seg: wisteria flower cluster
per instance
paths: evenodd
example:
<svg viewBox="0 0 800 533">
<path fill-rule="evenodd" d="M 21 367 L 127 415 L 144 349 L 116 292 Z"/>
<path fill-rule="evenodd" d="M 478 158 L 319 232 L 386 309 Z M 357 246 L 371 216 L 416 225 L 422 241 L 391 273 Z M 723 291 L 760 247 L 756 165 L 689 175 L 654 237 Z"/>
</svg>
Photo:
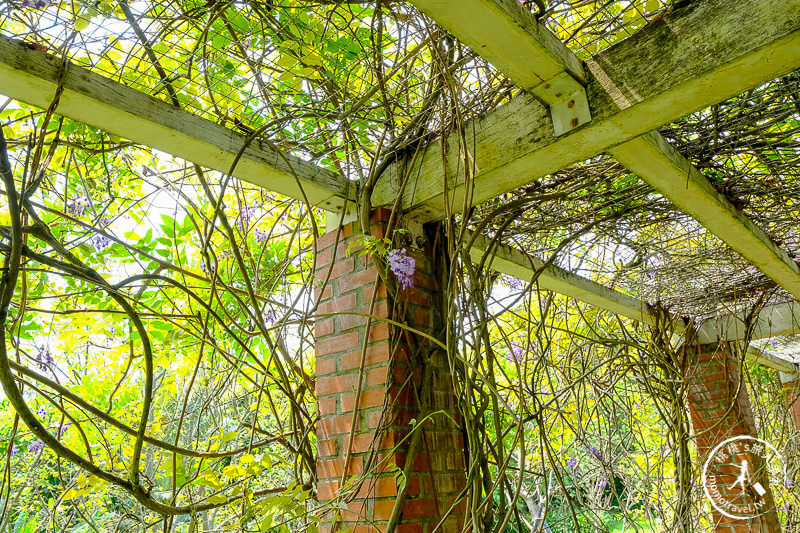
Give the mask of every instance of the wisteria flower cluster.
<svg viewBox="0 0 800 533">
<path fill-rule="evenodd" d="M 37 366 L 40 370 L 44 372 L 48 370 L 54 363 L 54 359 L 49 349 L 43 348 L 38 348 L 38 357 L 36 358 Z"/>
<path fill-rule="evenodd" d="M 518 361 L 521 361 L 524 351 L 523 347 L 519 345 L 513 343 L 512 348 L 512 354 L 514 358 Z"/>
<path fill-rule="evenodd" d="M 27 451 L 34 454 L 41 452 L 44 446 L 43 440 L 37 439 L 28 444 Z M 61 439 L 69 428 L 71 427 L 72 423 L 71 421 L 66 421 L 62 426 L 53 432 L 56 438 Z M 12 449 L 12 455 L 17 453 L 18 449 L 15 444 Z M 38 409 L 36 414 L 40 414 Z M 43 411 L 43 407 L 39 409 Z"/>
<path fill-rule="evenodd" d="M 91 242 L 97 251 L 102 251 L 106 248 L 112 244 L 112 241 L 104 235 L 97 235 L 92 238 Z"/>
<path fill-rule="evenodd" d="M 500 280 L 501 282 L 513 290 L 517 290 L 518 291 L 523 289 L 525 285 L 524 282 L 514 277 L 510 276 L 503 274 L 505 275 L 501 275 Z"/>
<path fill-rule="evenodd" d="M 257 212 L 257 207 L 249 207 L 244 210 L 240 212 L 240 218 L 242 227 L 245 228 L 249 225 L 251 220 L 253 219 Z"/>
<path fill-rule="evenodd" d="M 603 456 L 601 452 L 598 447 L 592 445 L 586 449 L 589 453 L 597 459 L 601 461 L 603 460 Z"/>
<path fill-rule="evenodd" d="M 567 465 L 572 473 L 574 474 L 578 464 L 578 459 L 575 457 L 569 457 L 567 460 Z"/>
<path fill-rule="evenodd" d="M 387 257 L 388 266 L 397 278 L 399 284 L 405 289 L 413 287 L 413 276 L 416 265 L 415 259 L 407 254 L 406 249 L 402 248 L 389 251 Z"/>
<path fill-rule="evenodd" d="M 30 453 L 34 453 L 34 454 L 38 453 L 43 449 L 44 445 L 43 441 L 37 439 L 29 444 L 26 450 Z"/>
<path fill-rule="evenodd" d="M 255 232 L 254 238 L 257 243 L 265 241 L 268 237 L 268 233 L 266 230 L 262 230 L 256 229 Z"/>
<path fill-rule="evenodd" d="M 48 2 L 41 0 L 32 1 L 30 0 L 22 0 L 21 5 L 22 8 L 28 8 L 32 7 L 36 9 L 44 9 L 48 4 Z"/>
<path fill-rule="evenodd" d="M 78 197 L 78 198 L 69 203 L 67 207 L 67 211 L 74 216 L 81 217 L 85 215 L 87 211 L 91 204 L 88 198 L 82 197 Z"/>
</svg>

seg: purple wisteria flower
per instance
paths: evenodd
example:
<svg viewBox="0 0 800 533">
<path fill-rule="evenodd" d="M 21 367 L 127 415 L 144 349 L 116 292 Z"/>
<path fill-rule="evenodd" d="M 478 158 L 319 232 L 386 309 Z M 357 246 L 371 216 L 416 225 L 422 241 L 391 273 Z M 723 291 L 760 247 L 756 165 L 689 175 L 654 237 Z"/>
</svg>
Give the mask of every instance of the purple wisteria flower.
<svg viewBox="0 0 800 533">
<path fill-rule="evenodd" d="M 250 207 L 240 212 L 240 216 L 242 227 L 248 226 L 250 222 L 256 214 L 257 208 L 255 207 Z"/>
<path fill-rule="evenodd" d="M 97 235 L 92 238 L 91 243 L 95 247 L 97 251 L 102 251 L 106 248 L 112 244 L 112 241 L 104 235 Z"/>
<path fill-rule="evenodd" d="M 578 464 L 578 459 L 575 457 L 569 457 L 567 461 L 567 465 L 570 469 L 573 474 L 574 474 Z"/>
<path fill-rule="evenodd" d="M 47 413 L 44 407 L 45 406 L 40 406 L 35 412 L 37 415 L 43 418 L 47 416 Z"/>
<path fill-rule="evenodd" d="M 524 351 L 521 345 L 516 344 L 512 344 L 511 348 L 511 352 L 508 356 L 509 361 L 521 361 L 523 357 Z"/>
<path fill-rule="evenodd" d="M 254 236 L 255 242 L 262 242 L 266 240 L 268 236 L 268 232 L 265 230 L 261 230 L 257 229 L 255 230 L 255 234 Z"/>
<path fill-rule="evenodd" d="M 601 452 L 598 447 L 594 446 L 591 446 L 587 448 L 588 452 L 597 459 L 601 461 L 603 460 L 603 457 Z"/>
<path fill-rule="evenodd" d="M 396 276 L 399 284 L 405 289 L 413 287 L 413 276 L 416 265 L 415 259 L 407 254 L 406 248 L 390 250 L 387 256 L 387 261 L 390 269 Z"/>
<path fill-rule="evenodd" d="M 54 359 L 51 353 L 48 349 L 42 348 L 38 348 L 38 357 L 36 358 L 37 366 L 40 370 L 44 372 L 48 370 L 50 366 L 54 364 Z"/>
<path fill-rule="evenodd" d="M 12 445 L 10 454 L 12 457 L 18 453 L 19 451 L 19 449 L 17 445 L 15 444 L 13 445 Z"/>
<path fill-rule="evenodd" d="M 790 489 L 792 489 L 794 485 L 792 481 L 788 479 L 786 479 L 785 482 L 785 486 Z"/>
<path fill-rule="evenodd" d="M 77 198 L 67 205 L 67 211 L 74 216 L 81 217 L 85 215 L 87 210 L 91 204 L 88 198 L 82 197 Z"/>
<path fill-rule="evenodd" d="M 42 9 L 47 6 L 47 2 L 43 0 L 38 0 L 34 1 L 28 0 L 22 0 L 21 7 L 24 8 L 33 7 L 37 9 Z"/>
<path fill-rule="evenodd" d="M 607 478 L 603 477 L 598 483 L 598 489 L 599 491 L 603 491 L 606 488 L 607 484 Z"/>
<path fill-rule="evenodd" d="M 64 434 L 70 427 L 72 425 L 71 421 L 67 421 L 66 423 L 57 430 L 57 438 L 62 438 Z"/>
<path fill-rule="evenodd" d="M 506 275 L 501 275 L 501 282 L 513 290 L 522 290 L 524 287 L 524 282 L 514 277 Z"/>
<path fill-rule="evenodd" d="M 34 454 L 38 453 L 43 449 L 44 445 L 42 441 L 37 439 L 29 444 L 27 448 L 27 451 Z"/>
</svg>

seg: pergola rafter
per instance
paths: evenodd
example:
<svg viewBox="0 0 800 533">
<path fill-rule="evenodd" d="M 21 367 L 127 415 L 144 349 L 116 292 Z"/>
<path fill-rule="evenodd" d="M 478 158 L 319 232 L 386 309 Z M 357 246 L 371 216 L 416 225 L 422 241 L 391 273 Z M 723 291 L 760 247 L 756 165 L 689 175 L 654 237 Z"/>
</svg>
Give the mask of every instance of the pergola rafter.
<svg viewBox="0 0 800 533">
<path fill-rule="evenodd" d="M 339 175 L 281 151 L 258 139 L 246 144 L 246 137 L 234 131 L 83 68 L 66 63 L 64 75 L 61 81 L 62 61 L 56 57 L 4 36 L 0 35 L 0 93 L 20 101 L 46 109 L 53 100 L 60 82 L 62 88 L 57 113 L 83 123 L 224 173 L 229 173 L 237 156 L 241 151 L 241 158 L 235 166 L 233 175 L 242 180 L 303 201 L 306 197 L 311 204 L 330 211 L 341 210 L 347 190 L 347 180 Z M 354 198 L 354 186 L 349 197 Z"/>
<path fill-rule="evenodd" d="M 732 4 L 721 0 L 694 2 L 587 60 L 586 91 L 592 115 L 591 122 L 557 137 L 549 107 L 532 95 L 523 95 L 469 125 L 465 132 L 470 161 L 475 170 L 469 205 L 474 205 L 540 177 L 602 153 L 669 123 L 796 69 L 799 61 L 796 51 L 800 45 L 800 1 L 746 0 Z M 481 28 L 504 26 L 486 22 L 492 17 L 506 18 L 505 25 L 517 25 L 526 28 L 535 22 L 533 16 L 509 0 L 469 2 L 476 10 L 469 19 L 458 14 L 441 0 L 414 0 L 414 4 L 487 59 L 501 67 L 514 60 L 518 69 L 506 68 L 506 75 L 537 68 L 524 54 L 525 45 L 508 49 L 505 35 L 499 34 L 489 41 Z M 447 203 L 461 207 L 465 196 L 463 162 L 451 155 L 444 169 L 441 142 L 427 146 L 412 168 L 412 176 L 422 178 L 404 191 L 403 206 L 421 220 L 434 220 L 445 215 Z M 380 181 L 373 195 L 373 205 L 393 203 L 398 191 L 398 174 L 406 171 L 401 163 L 387 170 L 394 178 Z M 446 153 L 459 154 L 459 134 L 453 134 L 446 140 Z M 528 46 L 542 46 L 537 34 L 547 30 L 542 27 L 528 37 Z M 534 74 L 514 81 L 524 87 L 530 84 Z M 451 188 L 444 191 L 445 175 Z"/>
<path fill-rule="evenodd" d="M 485 266 L 497 271 L 524 280 L 532 280 L 536 275 L 536 282 L 539 288 L 564 295 L 625 317 L 647 324 L 655 324 L 655 316 L 648 303 L 602 285 L 553 265 L 547 265 L 541 260 L 505 244 L 490 240 L 484 236 L 467 233 L 464 240 L 472 243 L 470 254 L 474 263 L 485 261 Z M 800 306 L 796 303 L 767 305 L 758 315 L 752 328 L 751 340 L 756 340 L 800 332 Z M 747 333 L 747 312 L 737 312 L 706 320 L 696 330 L 696 341 L 702 344 L 712 343 L 722 340 L 731 341 L 744 338 Z M 750 347 L 746 353 L 747 359 L 792 375 L 796 373 L 795 364 L 772 354 Z M 684 332 L 687 324 L 682 317 L 672 316 L 671 321 L 675 334 Z"/>
</svg>

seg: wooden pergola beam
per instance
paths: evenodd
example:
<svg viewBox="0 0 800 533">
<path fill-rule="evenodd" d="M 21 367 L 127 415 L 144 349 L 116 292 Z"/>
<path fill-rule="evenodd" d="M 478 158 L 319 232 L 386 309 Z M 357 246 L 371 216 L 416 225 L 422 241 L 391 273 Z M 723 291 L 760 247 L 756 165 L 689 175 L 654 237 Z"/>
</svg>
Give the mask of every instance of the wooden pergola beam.
<svg viewBox="0 0 800 533">
<path fill-rule="evenodd" d="M 567 271 L 554 265 L 545 266 L 544 260 L 528 255 L 505 244 L 495 242 L 484 236 L 468 232 L 464 242 L 475 241 L 469 252 L 473 263 L 478 264 L 486 257 L 486 267 L 524 281 L 530 281 L 537 271 L 541 271 L 536 281 L 540 288 L 580 300 L 620 315 L 648 324 L 655 322 L 646 302 L 639 300 Z"/>
<path fill-rule="evenodd" d="M 767 235 L 711 186 L 707 179 L 656 132 L 651 132 L 608 149 L 612 156 L 716 235 L 769 277 L 800 299 L 800 268 Z M 568 75 L 573 81 L 584 79 L 582 65 L 567 48 L 515 0 L 464 0 L 457 10 L 449 8 L 445 0 L 413 0 L 416 5 L 498 67 L 521 87 L 552 107 L 552 102 L 542 97 L 541 88 L 549 86 L 552 80 Z M 696 32 L 702 31 L 699 23 L 718 23 L 717 16 L 712 20 L 702 20 L 718 2 L 714 0 L 698 0 L 665 21 L 665 27 L 677 34 L 681 26 Z M 651 55 L 647 50 L 637 50 L 636 68 Z M 493 184 L 481 183 L 480 188 L 490 187 L 493 193 L 504 193 L 508 190 Z M 553 127 L 558 130 L 557 115 L 553 113 Z M 800 54 L 795 54 L 793 66 L 800 63 Z M 644 38 L 644 43 L 663 43 Z M 594 60 L 598 65 L 603 63 L 603 57 Z M 484 148 L 477 145 L 476 156 Z M 738 28 L 720 26 L 731 31 Z M 770 2 L 758 2 L 760 7 Z M 784 1 L 780 9 L 787 8 Z"/>
<path fill-rule="evenodd" d="M 474 237 L 469 231 L 464 239 L 465 243 L 474 242 L 469 251 L 473 263 L 484 263 L 484 267 L 526 281 L 532 280 L 536 272 L 540 271 L 536 282 L 539 288 L 573 298 L 619 315 L 650 325 L 656 322 L 647 303 L 552 265 L 545 266 L 542 260 L 524 253 L 505 244 L 495 242 L 483 236 Z M 792 303 L 766 306 L 755 319 L 752 336 L 753 340 L 800 332 L 800 304 Z M 721 340 L 734 341 L 745 338 L 745 313 L 733 313 L 709 320 L 701 324 L 696 333 L 697 343 L 714 343 Z M 786 373 L 794 374 L 796 370 L 794 363 L 757 349 L 748 349 L 745 355 L 747 359 Z M 672 327 L 677 334 L 685 331 L 686 325 L 682 318 L 673 316 Z"/>
<path fill-rule="evenodd" d="M 670 145 L 660 134 L 654 132 L 622 144 L 611 149 L 610 153 L 622 164 L 661 193 L 680 209 L 691 216 L 762 272 L 800 300 L 800 269 L 784 250 L 777 246 L 767 234 L 713 187 L 704 175 Z"/>
<path fill-rule="evenodd" d="M 403 205 L 410 215 L 422 220 L 435 220 L 448 215 L 449 204 L 461 208 L 466 193 L 470 195 L 468 206 L 476 204 L 562 168 L 597 155 L 669 123 L 796 69 L 800 64 L 800 0 L 696 0 L 586 61 L 586 90 L 592 121 L 557 137 L 549 108 L 536 97 L 527 93 L 464 128 L 468 155 L 462 160 L 458 133 L 450 136 L 443 147 L 439 141 L 428 146 L 410 168 L 412 182 L 404 189 Z M 517 60 L 520 70 L 537 68 L 513 47 L 503 52 L 503 46 L 490 47 L 485 41 L 492 38 L 505 43 L 505 36 L 485 33 L 481 27 L 503 28 L 503 23 L 488 23 L 491 17 L 524 16 L 523 10 L 496 9 L 497 5 L 508 7 L 510 0 L 470 0 L 470 5 L 485 5 L 481 15 L 463 19 L 454 8 L 437 14 L 437 20 L 476 51 L 502 67 L 506 61 Z M 392 165 L 373 193 L 373 205 L 391 205 L 399 194 L 398 186 L 407 171 L 405 164 Z M 413 0 L 414 5 L 425 11 L 441 4 L 441 0 Z M 464 188 L 464 165 L 475 171 L 469 192 Z M 506 21 L 506 25 L 529 26 L 530 22 Z M 489 57 L 489 53 L 504 54 L 501 59 Z M 456 31 L 455 24 L 470 23 Z M 528 45 L 536 45 L 536 38 L 529 38 Z"/>
<path fill-rule="evenodd" d="M 228 173 L 236 156 L 245 144 L 245 137 L 223 126 L 199 117 L 119 83 L 68 63 L 63 80 L 63 91 L 56 112 L 85 124 L 97 127 L 107 132 L 165 152 L 218 171 Z M 287 153 L 280 152 L 266 143 L 256 140 L 245 149 L 232 175 L 238 178 L 288 196 L 302 200 L 306 196 L 311 204 L 330 211 L 341 210 L 347 187 L 345 178 Z M 54 97 L 61 69 L 61 59 L 34 49 L 23 43 L 0 35 L 0 93 L 25 103 L 47 109 Z"/>
<path fill-rule="evenodd" d="M 752 339 L 762 339 L 800 333 L 800 303 L 796 302 L 768 305 L 760 312 L 753 325 Z M 701 324 L 698 330 L 698 337 L 705 339 L 709 342 L 716 342 L 722 340 L 736 340 L 744 338 L 746 334 L 747 312 L 740 311 L 723 315 L 719 317 L 710 319 Z"/>
</svg>

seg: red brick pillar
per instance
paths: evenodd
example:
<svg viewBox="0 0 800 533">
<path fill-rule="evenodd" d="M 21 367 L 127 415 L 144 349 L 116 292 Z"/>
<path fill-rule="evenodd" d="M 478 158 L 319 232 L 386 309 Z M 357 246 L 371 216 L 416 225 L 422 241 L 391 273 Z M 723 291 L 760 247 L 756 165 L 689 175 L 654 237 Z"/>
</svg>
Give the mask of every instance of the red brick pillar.
<svg viewBox="0 0 800 533">
<path fill-rule="evenodd" d="M 800 432 L 800 382 L 795 375 L 791 375 L 781 372 L 780 376 L 783 388 L 786 396 L 788 412 L 791 425 L 790 427 L 795 433 L 796 438 Z"/>
<path fill-rule="evenodd" d="M 798 470 L 796 466 L 800 457 L 800 380 L 796 374 L 788 374 L 780 372 L 780 377 L 787 402 L 788 426 L 791 436 L 787 440 L 786 458 L 789 468 L 789 479 L 796 487 L 798 482 L 797 475 Z M 788 502 L 786 510 L 787 515 L 786 519 L 787 533 L 800 531 L 800 517 L 798 517 L 798 508 Z"/>
<path fill-rule="evenodd" d="M 701 468 L 705 465 L 710 453 L 718 445 L 730 438 L 744 435 L 758 437 L 746 385 L 740 380 L 739 361 L 728 343 L 688 346 L 686 377 L 688 385 L 688 402 L 698 450 L 699 463 Z M 721 453 L 715 453 L 709 462 L 705 480 L 718 506 L 710 505 L 716 533 L 761 532 L 781 532 L 765 468 L 764 454 L 758 453 L 760 448 L 756 447 L 752 454 L 748 449 L 755 444 L 750 439 L 726 444 Z M 735 486 L 744 460 L 748 462 L 751 479 L 744 491 L 740 485 Z M 761 509 L 768 510 L 756 518 L 736 519 L 719 512 L 718 507 L 733 515 L 755 514 Z M 754 513 L 740 512 L 726 505 L 727 501 L 736 506 L 753 506 Z"/>
<path fill-rule="evenodd" d="M 385 317 L 433 335 L 442 335 L 442 318 L 438 310 L 439 296 L 430 244 L 415 254 L 414 288 L 402 289 L 391 273 L 387 275 L 388 286 L 379 280 L 378 267 L 371 255 L 345 253 L 356 238 L 352 222 L 341 229 L 337 245 L 335 230 L 318 239 L 316 280 L 318 305 L 315 328 L 316 346 L 316 391 L 320 418 L 317 424 L 317 496 L 320 503 L 331 503 L 331 512 L 322 524 L 321 532 L 349 528 L 355 533 L 385 532 L 396 502 L 406 490 L 396 531 L 405 533 L 460 532 L 465 505 L 456 498 L 466 484 L 463 438 L 453 419 L 460 423 L 446 353 L 430 341 L 380 320 Z M 385 237 L 389 213 L 381 208 L 373 214 L 371 232 L 377 238 Z M 368 313 L 374 296 L 373 321 L 347 312 Z M 441 409 L 453 418 L 438 413 L 420 425 L 425 416 Z M 405 468 L 408 456 L 415 456 L 412 467 Z M 421 429 L 411 433 L 414 424 Z"/>
</svg>

